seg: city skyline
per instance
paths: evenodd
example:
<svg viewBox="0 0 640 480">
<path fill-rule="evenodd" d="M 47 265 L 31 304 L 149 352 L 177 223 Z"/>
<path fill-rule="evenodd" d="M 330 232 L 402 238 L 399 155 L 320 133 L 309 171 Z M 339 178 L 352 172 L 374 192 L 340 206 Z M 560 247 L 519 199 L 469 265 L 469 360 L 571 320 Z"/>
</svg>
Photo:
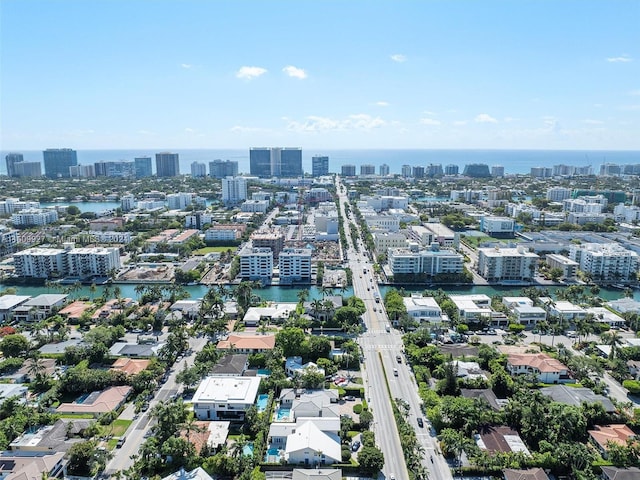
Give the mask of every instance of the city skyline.
<svg viewBox="0 0 640 480">
<path fill-rule="evenodd" d="M 37 150 L 68 144 L 77 149 L 145 148 L 156 150 L 194 148 L 241 148 L 251 145 L 295 145 L 307 149 L 342 148 L 583 149 L 640 150 L 640 2 L 607 1 L 522 2 L 348 2 L 153 2 L 116 2 L 42 1 L 3 2 L 0 35 L 2 43 L 0 142 L 1 150 Z M 270 36 L 256 26 L 280 24 Z"/>
</svg>

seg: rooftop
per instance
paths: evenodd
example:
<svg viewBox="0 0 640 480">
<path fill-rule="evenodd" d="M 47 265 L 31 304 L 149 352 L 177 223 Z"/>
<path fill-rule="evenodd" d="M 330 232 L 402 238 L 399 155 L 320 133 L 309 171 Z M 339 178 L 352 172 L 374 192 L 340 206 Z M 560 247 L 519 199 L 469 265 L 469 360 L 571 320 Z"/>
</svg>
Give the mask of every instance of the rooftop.
<svg viewBox="0 0 640 480">
<path fill-rule="evenodd" d="M 219 376 L 208 376 L 201 382 L 192 399 L 193 403 L 205 402 L 212 403 L 224 403 L 253 404 L 256 398 L 261 380 L 260 377 L 241 377 Z"/>
</svg>

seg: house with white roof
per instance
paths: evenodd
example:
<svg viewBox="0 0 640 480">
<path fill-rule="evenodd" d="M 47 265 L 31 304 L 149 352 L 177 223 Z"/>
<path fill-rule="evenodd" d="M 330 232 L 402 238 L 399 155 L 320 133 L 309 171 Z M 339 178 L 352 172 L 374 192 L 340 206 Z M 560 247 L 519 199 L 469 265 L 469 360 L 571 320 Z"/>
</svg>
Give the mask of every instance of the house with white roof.
<svg viewBox="0 0 640 480">
<path fill-rule="evenodd" d="M 62 307 L 68 295 L 58 294 L 41 294 L 26 301 L 19 306 L 14 308 L 13 313 L 13 317 L 15 321 L 22 322 L 39 321 L 44 319 L 53 314 L 54 310 Z"/>
<path fill-rule="evenodd" d="M 533 305 L 533 301 L 527 297 L 503 297 L 503 303 L 513 314 L 519 323 L 526 326 L 535 326 L 538 322 L 546 320 L 547 313 L 544 309 Z"/>
<path fill-rule="evenodd" d="M 321 431 L 319 427 L 312 421 L 307 421 L 300 426 L 296 431 L 288 436 L 285 449 L 285 458 L 288 463 L 301 464 L 312 466 L 337 463 L 341 461 L 341 448 L 340 439 L 337 434 L 329 434 Z"/>
<path fill-rule="evenodd" d="M 304 364 L 302 362 L 302 357 L 298 356 L 294 356 L 286 358 L 285 367 L 285 372 L 288 376 L 292 377 L 297 374 L 302 375 L 310 371 L 315 371 L 322 374 L 324 377 L 326 371 L 322 368 L 320 368 L 313 362 L 308 362 Z"/>
<path fill-rule="evenodd" d="M 340 480 L 343 478 L 341 469 L 317 468 L 315 469 L 294 469 L 292 473 L 292 480 Z"/>
<path fill-rule="evenodd" d="M 233 422 L 243 422 L 246 411 L 255 403 L 261 379 L 260 377 L 240 377 L 218 376 L 207 376 L 200 384 L 191 401 L 193 405 L 196 417 L 201 420 L 227 420 Z"/>
<path fill-rule="evenodd" d="M 458 315 L 460 320 L 465 323 L 478 321 L 484 318 L 488 319 L 492 316 L 491 300 L 489 296 L 482 294 L 472 294 L 470 295 L 450 295 L 450 299 L 454 302 L 458 310 Z"/>
<path fill-rule="evenodd" d="M 443 322 L 443 313 L 441 308 L 433 297 L 425 297 L 419 294 L 414 293 L 409 297 L 403 297 L 403 302 L 409 316 L 420 323 L 424 322 L 437 324 Z"/>
<path fill-rule="evenodd" d="M 573 321 L 583 319 L 585 318 L 587 312 L 583 308 L 568 301 L 558 301 L 554 302 L 548 303 L 548 313 L 554 316 Z"/>
<path fill-rule="evenodd" d="M 288 319 L 290 314 L 296 310 L 297 303 L 272 303 L 266 307 L 250 307 L 247 311 L 243 319 L 245 326 L 255 327 L 260 325 L 260 321 L 263 320 L 272 323 L 280 323 Z"/>
<path fill-rule="evenodd" d="M 626 323 L 624 318 L 618 315 L 603 307 L 591 307 L 586 309 L 587 313 L 593 314 L 594 318 L 597 322 L 604 323 L 608 324 L 611 327 L 623 327 Z"/>
<path fill-rule="evenodd" d="M 13 312 L 15 308 L 23 304 L 31 298 L 30 296 L 18 295 L 5 295 L 0 297 L 0 322 L 9 322 L 12 318 Z"/>
</svg>

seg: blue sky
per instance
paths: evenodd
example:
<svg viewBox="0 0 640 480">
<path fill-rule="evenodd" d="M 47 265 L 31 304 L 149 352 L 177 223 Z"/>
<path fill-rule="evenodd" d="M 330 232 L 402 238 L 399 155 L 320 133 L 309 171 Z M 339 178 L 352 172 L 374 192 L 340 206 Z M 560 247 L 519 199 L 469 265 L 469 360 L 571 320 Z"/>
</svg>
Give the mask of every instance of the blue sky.
<svg viewBox="0 0 640 480">
<path fill-rule="evenodd" d="M 132 148 L 245 148 L 264 145 L 284 145 L 311 148 L 429 148 L 640 149 L 640 0 L 386 1 L 271 1 L 45 0 L 2 0 L 0 7 L 0 150 L 60 147 L 83 149 Z"/>
</svg>

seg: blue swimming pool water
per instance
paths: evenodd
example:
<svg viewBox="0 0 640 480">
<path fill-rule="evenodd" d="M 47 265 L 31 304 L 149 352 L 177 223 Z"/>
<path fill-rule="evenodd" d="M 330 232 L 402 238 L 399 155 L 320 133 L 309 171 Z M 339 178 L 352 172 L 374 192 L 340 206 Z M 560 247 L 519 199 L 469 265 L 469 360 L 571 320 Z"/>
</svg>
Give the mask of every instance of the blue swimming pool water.
<svg viewBox="0 0 640 480">
<path fill-rule="evenodd" d="M 256 403 L 258 412 L 262 412 L 266 409 L 268 401 L 268 397 L 270 397 L 266 394 L 263 394 L 259 395 Z"/>
<path fill-rule="evenodd" d="M 243 447 L 243 455 L 246 456 L 253 456 L 254 447 L 253 443 L 250 442 Z"/>
<path fill-rule="evenodd" d="M 273 448 L 269 448 L 267 452 L 268 455 L 278 455 L 279 453 L 279 449 L 275 447 L 271 447 Z"/>
<path fill-rule="evenodd" d="M 258 376 L 268 376 L 271 374 L 271 370 L 267 369 L 258 369 L 257 372 Z"/>
<path fill-rule="evenodd" d="M 84 401 L 88 398 L 90 394 L 84 394 L 80 396 L 75 400 L 76 405 L 77 404 L 81 404 L 85 402 Z"/>
<path fill-rule="evenodd" d="M 290 415 L 290 408 L 281 408 L 279 409 L 278 409 L 276 418 L 279 420 L 288 419 Z"/>
</svg>

